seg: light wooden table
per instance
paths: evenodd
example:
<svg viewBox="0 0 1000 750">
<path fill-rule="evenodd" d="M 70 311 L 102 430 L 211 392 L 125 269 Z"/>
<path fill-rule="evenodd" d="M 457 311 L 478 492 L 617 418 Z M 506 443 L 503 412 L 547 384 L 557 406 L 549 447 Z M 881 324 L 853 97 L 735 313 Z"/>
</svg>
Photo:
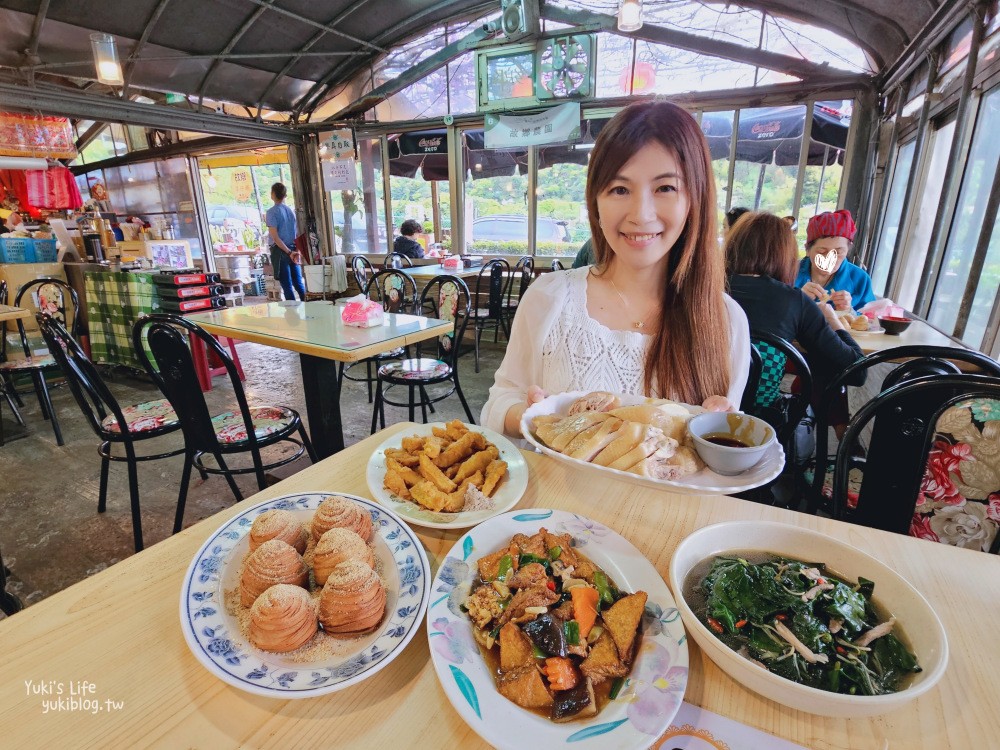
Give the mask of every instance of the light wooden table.
<svg viewBox="0 0 1000 750">
<path fill-rule="evenodd" d="M 855 340 L 866 355 L 896 347 L 913 345 L 936 346 L 960 349 L 968 349 L 964 345 L 943 334 L 924 321 L 915 318 L 910 326 L 899 335 L 883 334 L 871 334 L 848 329 Z"/>
<path fill-rule="evenodd" d="M 340 382 L 338 376 L 338 363 L 360 361 L 372 356 L 447 333 L 453 329 L 453 322 L 411 315 L 386 313 L 385 325 L 366 328 L 346 326 L 341 319 L 341 307 L 325 301 L 312 301 L 292 304 L 276 302 L 241 306 L 185 316 L 210 333 L 266 345 L 299 353 L 309 430 L 315 451 L 321 459 L 344 449 L 343 430 L 340 408 Z"/>
<path fill-rule="evenodd" d="M 404 267 L 397 269 L 405 273 L 416 280 L 423 280 L 428 281 L 439 275 L 445 274 L 459 277 L 465 279 L 472 278 L 478 275 L 483 266 L 479 266 L 470 268 L 446 269 L 440 264 L 433 265 L 424 265 L 420 266 Z"/>
<path fill-rule="evenodd" d="M 208 673 L 188 650 L 179 624 L 178 603 L 183 575 L 200 545 L 217 527 L 249 505 L 284 494 L 320 490 L 369 495 L 363 475 L 369 454 L 386 435 L 381 433 L 47 599 L 0 624 L 4 652 L 0 674 L 0 722 L 6 747 L 310 748 L 480 748 L 486 746 L 450 706 L 432 668 L 424 626 L 393 664 L 353 688 L 321 698 L 285 701 L 256 697 L 229 686 Z M 689 639 L 691 672 L 686 701 L 816 750 L 855 748 L 866 750 L 976 750 L 997 747 L 996 717 L 1000 714 L 1000 653 L 995 632 L 1000 616 L 1000 558 L 723 497 L 678 495 L 575 472 L 544 456 L 529 453 L 530 484 L 519 506 L 567 509 L 605 523 L 632 541 L 666 578 L 671 553 L 684 536 L 709 523 L 738 519 L 778 520 L 817 530 L 861 548 L 899 571 L 923 593 L 942 619 L 950 641 L 951 661 L 941 684 L 911 705 L 882 717 L 846 720 L 821 718 L 784 708 L 741 687 L 714 666 Z M 29 694 L 24 681 L 61 683 L 68 694 L 70 684 L 93 683 L 95 699 L 121 701 L 121 707 L 94 715 L 77 712 L 41 713 L 44 696 Z M 419 532 L 435 569 L 461 532 Z M 405 431 L 412 425 L 396 425 L 385 432 Z"/>
<path fill-rule="evenodd" d="M 32 314 L 31 310 L 24 308 L 5 305 L 0 305 L 0 322 L 21 319 L 30 318 Z"/>
</svg>

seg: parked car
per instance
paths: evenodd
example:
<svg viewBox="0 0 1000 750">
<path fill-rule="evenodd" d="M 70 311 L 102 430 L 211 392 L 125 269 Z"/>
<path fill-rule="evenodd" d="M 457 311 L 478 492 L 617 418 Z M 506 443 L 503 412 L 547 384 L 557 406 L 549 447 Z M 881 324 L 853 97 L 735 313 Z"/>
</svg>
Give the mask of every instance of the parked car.
<svg viewBox="0 0 1000 750">
<path fill-rule="evenodd" d="M 500 242 L 521 241 L 527 242 L 528 234 L 528 220 L 527 216 L 509 215 L 491 215 L 478 218 L 473 221 L 471 241 L 496 241 Z M 536 222 L 536 238 L 538 242 L 571 242 L 571 236 L 566 222 L 550 218 L 539 217 Z"/>
<path fill-rule="evenodd" d="M 217 205 L 208 207 L 209 224 L 219 226 L 226 225 L 226 220 L 230 221 L 230 225 L 242 223 L 259 230 L 263 222 L 259 212 L 255 207 L 251 207 L 232 205 Z"/>
<path fill-rule="evenodd" d="M 365 216 L 356 213 L 352 217 L 352 227 L 354 247 L 354 252 L 363 253 L 385 253 L 387 236 L 385 223 L 380 220 L 378 224 L 379 239 L 376 247 L 370 250 L 367 233 Z M 344 214 L 342 209 L 334 209 L 331 213 L 334 226 L 337 230 L 341 230 L 344 225 Z"/>
</svg>

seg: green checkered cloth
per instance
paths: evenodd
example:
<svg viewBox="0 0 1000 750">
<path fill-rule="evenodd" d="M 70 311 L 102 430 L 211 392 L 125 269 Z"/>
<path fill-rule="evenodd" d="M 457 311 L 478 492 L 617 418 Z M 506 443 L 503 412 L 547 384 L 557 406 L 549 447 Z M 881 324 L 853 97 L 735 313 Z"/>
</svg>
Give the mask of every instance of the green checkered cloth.
<svg viewBox="0 0 1000 750">
<path fill-rule="evenodd" d="M 92 361 L 103 364 L 120 365 L 142 370 L 143 366 L 132 347 L 132 329 L 135 322 L 142 314 L 161 312 L 161 303 L 151 273 L 113 272 L 98 271 L 85 273 L 85 286 Z"/>
<path fill-rule="evenodd" d="M 762 369 L 755 400 L 754 407 L 768 407 L 775 403 L 781 397 L 780 386 L 785 373 L 787 358 L 785 354 L 767 342 L 761 341 L 753 341 L 762 358 Z"/>
</svg>

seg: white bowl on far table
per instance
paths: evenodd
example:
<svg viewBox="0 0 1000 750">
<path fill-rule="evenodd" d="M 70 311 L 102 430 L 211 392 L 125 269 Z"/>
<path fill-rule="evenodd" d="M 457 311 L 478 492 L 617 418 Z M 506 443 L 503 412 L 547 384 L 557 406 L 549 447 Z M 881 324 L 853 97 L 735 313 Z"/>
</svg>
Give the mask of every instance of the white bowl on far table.
<svg viewBox="0 0 1000 750">
<path fill-rule="evenodd" d="M 720 669 L 747 688 L 782 705 L 817 715 L 847 718 L 882 714 L 900 707 L 932 689 L 944 674 L 948 660 L 948 644 L 943 625 L 925 598 L 909 583 L 888 566 L 854 547 L 814 531 L 782 523 L 757 521 L 734 521 L 707 526 L 689 535 L 675 550 L 669 566 L 669 582 L 687 632 Z M 690 572 L 703 561 L 715 556 L 760 550 L 796 560 L 824 563 L 831 572 L 853 582 L 863 577 L 875 582 L 874 600 L 895 618 L 923 670 L 911 676 L 908 686 L 895 693 L 873 696 L 840 694 L 802 685 L 775 674 L 735 652 L 713 634 L 697 617 L 685 599 L 684 584 Z"/>
</svg>

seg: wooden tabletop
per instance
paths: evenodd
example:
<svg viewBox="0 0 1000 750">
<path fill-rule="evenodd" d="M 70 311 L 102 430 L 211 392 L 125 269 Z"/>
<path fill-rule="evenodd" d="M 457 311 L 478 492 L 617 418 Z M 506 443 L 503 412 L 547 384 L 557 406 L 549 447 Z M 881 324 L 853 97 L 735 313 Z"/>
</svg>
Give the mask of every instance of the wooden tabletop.
<svg viewBox="0 0 1000 750">
<path fill-rule="evenodd" d="M 6 305 L 0 305 L 0 322 L 4 321 L 28 318 L 32 316 L 32 311 L 28 309 Z"/>
<path fill-rule="evenodd" d="M 887 333 L 875 334 L 848 329 L 851 334 L 865 355 L 896 347 L 914 345 L 937 346 L 961 349 L 968 348 L 937 330 L 927 323 L 918 319 L 914 319 L 910 326 L 900 334 L 894 335 Z"/>
<path fill-rule="evenodd" d="M 340 320 L 341 307 L 326 301 L 309 301 L 292 304 L 275 302 L 263 304 L 240 306 L 185 316 L 211 333 L 285 349 L 326 359 L 348 362 L 359 361 L 379 353 L 435 337 L 452 330 L 453 322 L 411 315 L 385 313 L 385 325 L 366 328 L 347 326 Z"/>
<path fill-rule="evenodd" d="M 398 659 L 370 679 L 344 691 L 320 698 L 285 701 L 255 697 L 225 684 L 206 671 L 187 649 L 179 622 L 178 601 L 184 572 L 201 544 L 221 524 L 251 504 L 285 494 L 308 491 L 340 491 L 369 496 L 364 477 L 369 454 L 387 435 L 378 434 L 11 617 L 1 622 L 0 713 L 5 747 L 98 747 L 307 748 L 480 748 L 486 746 L 449 705 L 431 664 L 424 625 Z M 759 505 L 728 497 L 679 495 L 576 472 L 546 457 L 529 453 L 530 484 L 519 506 L 567 509 L 607 524 L 633 542 L 666 578 L 671 553 L 687 534 L 710 523 L 738 519 L 769 519 L 811 528 L 854 545 L 896 569 L 922 592 L 941 618 L 951 643 L 951 660 L 944 678 L 931 692 L 899 711 L 875 718 L 827 719 L 784 708 L 741 687 L 713 665 L 690 639 L 691 674 L 685 700 L 815 750 L 923 750 L 996 748 L 996 718 L 1000 713 L 1000 653 L 995 632 L 1000 616 L 1000 558 Z M 85 697 L 101 700 L 100 714 L 67 711 L 42 713 L 45 696 L 29 692 L 26 680 L 69 688 L 84 682 L 95 686 Z M 461 532 L 419 531 L 435 569 Z M 395 425 L 386 432 L 407 430 L 412 425 Z"/>
</svg>

